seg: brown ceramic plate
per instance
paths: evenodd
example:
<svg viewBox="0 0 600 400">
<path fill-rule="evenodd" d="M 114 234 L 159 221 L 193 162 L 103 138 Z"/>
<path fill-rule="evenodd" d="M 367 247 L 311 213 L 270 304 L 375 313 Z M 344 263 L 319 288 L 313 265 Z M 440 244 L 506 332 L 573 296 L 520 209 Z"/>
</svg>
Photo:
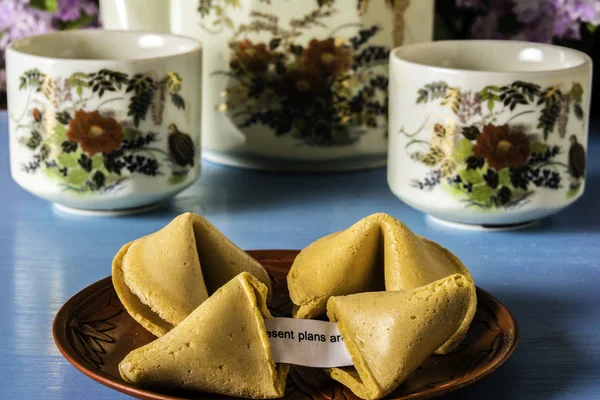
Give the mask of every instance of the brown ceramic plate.
<svg viewBox="0 0 600 400">
<path fill-rule="evenodd" d="M 81 372 L 100 383 L 127 394 L 144 399 L 225 399 L 224 396 L 199 393 L 156 392 L 135 387 L 122 380 L 118 371 L 118 364 L 129 352 L 152 341 L 154 337 L 129 316 L 116 295 L 110 276 L 99 281 L 84 289 L 68 300 L 56 315 L 53 326 L 54 339 L 62 354 Z M 500 367 L 514 352 L 518 338 L 516 322 L 510 312 L 494 297 L 478 288 L 478 309 L 471 327 L 464 342 L 455 353 L 445 356 L 431 356 L 394 392 L 387 398 L 392 399 L 423 399 L 438 396 L 462 388 L 482 379 Z M 286 400 L 359 400 L 351 391 L 327 376 L 319 369 L 293 366 L 288 377 Z M 292 304 L 287 291 L 286 274 L 299 251 L 265 250 L 248 252 L 264 266 L 271 276 L 274 292 L 271 309 L 274 316 L 290 316 Z"/>
</svg>

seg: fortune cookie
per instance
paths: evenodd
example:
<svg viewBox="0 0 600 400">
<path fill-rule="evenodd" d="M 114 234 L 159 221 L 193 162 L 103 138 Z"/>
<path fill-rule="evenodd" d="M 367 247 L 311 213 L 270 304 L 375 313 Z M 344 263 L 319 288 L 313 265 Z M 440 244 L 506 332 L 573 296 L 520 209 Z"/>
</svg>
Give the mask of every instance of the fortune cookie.
<svg viewBox="0 0 600 400">
<path fill-rule="evenodd" d="M 469 312 L 472 301 L 471 281 L 463 275 L 454 274 L 425 286 L 406 291 L 371 292 L 330 298 L 327 305 L 327 314 L 332 322 L 336 322 L 353 361 L 354 367 L 333 368 L 329 370 L 330 376 L 349 388 L 355 394 L 363 399 L 379 399 L 394 391 L 416 368 L 457 331 Z"/>
<path fill-rule="evenodd" d="M 129 353 L 119 365 L 120 374 L 125 381 L 144 387 L 175 390 L 194 390 L 239 397 L 262 399 L 283 397 L 285 387 L 285 380 L 290 366 L 282 364 L 276 365 L 273 360 L 264 322 L 264 318 L 272 318 L 266 306 L 267 287 L 247 272 L 243 272 L 221 287 L 174 328 L 163 336 L 148 344 Z"/>
<path fill-rule="evenodd" d="M 328 299 L 332 296 L 339 296 L 372 291 L 393 291 L 414 289 L 456 273 L 463 274 L 472 295 L 468 310 L 455 334 L 448 338 L 448 342 L 441 345 L 437 352 L 443 354 L 450 352 L 461 342 L 469 327 L 476 310 L 475 286 L 468 270 L 456 256 L 441 246 L 415 234 L 406 225 L 386 214 L 374 214 L 359 221 L 346 230 L 328 235 L 314 242 L 299 253 L 290 270 L 287 280 L 291 299 L 295 305 L 294 318 L 313 318 L 325 314 Z"/>
<path fill-rule="evenodd" d="M 255 260 L 229 240 L 211 224 L 200 216 L 190 213 L 186 213 L 177 217 L 170 223 L 159 231 L 124 245 L 114 258 L 112 268 L 113 284 L 122 303 L 131 316 L 155 336 L 162 336 L 182 321 L 213 293 L 223 285 L 241 272 L 249 272 L 265 285 L 270 296 L 270 279 L 263 267 Z"/>
</svg>

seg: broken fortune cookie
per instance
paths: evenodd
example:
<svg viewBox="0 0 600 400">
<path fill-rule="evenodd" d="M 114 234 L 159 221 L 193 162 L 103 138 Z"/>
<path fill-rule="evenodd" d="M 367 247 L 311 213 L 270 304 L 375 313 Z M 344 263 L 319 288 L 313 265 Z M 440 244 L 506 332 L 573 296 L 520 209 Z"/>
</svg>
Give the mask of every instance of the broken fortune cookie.
<svg viewBox="0 0 600 400">
<path fill-rule="evenodd" d="M 340 296 L 365 292 L 386 290 L 391 291 L 414 289 L 456 273 L 462 274 L 468 283 L 471 294 L 471 302 L 464 320 L 452 337 L 438 349 L 438 353 L 445 354 L 453 350 L 463 339 L 469 327 L 476 310 L 476 300 L 475 287 L 469 271 L 455 255 L 435 242 L 430 241 L 413 233 L 406 225 L 389 215 L 379 213 L 364 218 L 345 230 L 328 235 L 314 242 L 300 252 L 293 264 L 287 278 L 290 296 L 295 305 L 294 318 L 313 318 L 325 314 L 328 299 L 332 296 Z"/>
<path fill-rule="evenodd" d="M 261 399 L 282 397 L 285 389 L 285 380 L 290 366 L 282 364 L 276 365 L 272 358 L 264 320 L 272 317 L 266 306 L 267 287 L 245 271 L 219 289 L 176 327 L 163 336 L 148 344 L 129 353 L 119 365 L 120 374 L 124 380 L 133 384 L 149 388 L 194 390 L 239 397 Z"/>
<path fill-rule="evenodd" d="M 130 315 L 145 328 L 156 336 L 162 336 L 182 321 L 215 291 L 241 272 L 249 272 L 265 285 L 270 296 L 270 279 L 267 273 L 259 263 L 234 244 L 205 219 L 192 213 L 186 213 L 177 217 L 161 230 L 127 244 L 122 247 L 113 260 L 112 270 L 113 284 L 120 300 Z"/>
<path fill-rule="evenodd" d="M 346 386 L 359 397 L 370 400 L 382 398 L 393 391 L 438 348 L 455 333 L 468 313 L 471 302 L 470 281 L 463 275 L 455 274 L 424 286 L 408 291 L 371 292 L 330 298 L 327 305 L 327 314 L 332 322 L 336 322 L 355 366 L 329 369 L 331 377 Z"/>
</svg>

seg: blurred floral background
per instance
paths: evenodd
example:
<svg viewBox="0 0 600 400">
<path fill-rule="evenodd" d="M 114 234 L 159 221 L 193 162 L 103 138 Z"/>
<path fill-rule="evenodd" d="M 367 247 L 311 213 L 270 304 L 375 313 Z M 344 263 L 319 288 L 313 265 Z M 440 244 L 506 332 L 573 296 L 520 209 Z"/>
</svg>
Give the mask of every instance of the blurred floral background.
<svg viewBox="0 0 600 400">
<path fill-rule="evenodd" d="M 436 5 L 437 9 L 437 19 L 436 34 L 437 38 L 513 39 L 547 43 L 567 40 L 576 42 L 581 41 L 590 43 L 600 22 L 600 0 L 457 0 L 453 1 L 443 0 L 438 0 Z"/>
<path fill-rule="evenodd" d="M 594 85 L 594 102 L 592 106 L 596 116 L 600 116 L 600 52 L 600 0 L 436 0 L 436 20 L 435 39 L 511 39 L 560 44 L 583 51 L 591 55 L 596 62 Z M 0 93 L 5 88 L 4 55 L 5 49 L 12 41 L 26 36 L 58 30 L 85 28 L 96 28 L 102 26 L 98 20 L 98 0 L 0 0 Z"/>
<path fill-rule="evenodd" d="M 59 30 L 98 27 L 98 0 L 0 0 L 0 90 L 5 89 L 5 75 L 4 54 L 7 47 L 12 41 L 28 36 Z"/>
</svg>

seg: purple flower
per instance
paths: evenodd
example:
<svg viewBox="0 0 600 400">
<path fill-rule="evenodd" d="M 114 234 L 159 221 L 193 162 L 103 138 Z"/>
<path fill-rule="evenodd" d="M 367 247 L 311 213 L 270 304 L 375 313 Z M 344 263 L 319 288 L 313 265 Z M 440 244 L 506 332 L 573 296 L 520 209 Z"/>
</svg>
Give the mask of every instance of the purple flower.
<svg viewBox="0 0 600 400">
<path fill-rule="evenodd" d="M 88 0 L 81 3 L 81 8 L 85 14 L 92 16 L 94 16 L 98 15 L 99 11 L 98 7 L 95 3 Z"/>
<path fill-rule="evenodd" d="M 600 25 L 600 1 L 596 0 L 552 0 L 553 6 L 555 12 L 554 25 L 554 34 L 557 36 L 578 39 L 580 36 L 579 26 L 581 22 L 589 23 L 595 26 Z"/>
<path fill-rule="evenodd" d="M 4 59 L 5 50 L 9 44 L 15 40 L 28 36 L 50 32 L 60 28 L 62 22 L 72 21 L 76 20 L 84 15 L 94 16 L 98 14 L 98 9 L 93 0 L 58 0 L 58 10 L 55 14 L 29 6 L 29 0 L 0 0 L 0 90 L 4 89 L 5 83 Z M 95 26 L 93 23 L 86 26 Z"/>
<path fill-rule="evenodd" d="M 53 30 L 52 14 L 28 7 L 28 1 L 22 0 L 6 0 L 0 3 L 0 32 L 4 33 L 0 38 L 0 50 L 4 50 L 11 41 L 30 35 L 45 33 Z"/>
<path fill-rule="evenodd" d="M 472 34 L 474 38 L 489 39 L 502 39 L 503 37 L 500 31 L 498 24 L 501 17 L 511 12 L 513 5 L 512 0 L 493 0 L 489 1 L 489 9 L 485 8 L 484 4 L 488 4 L 488 2 L 479 0 L 471 0 L 471 2 L 476 2 L 480 3 L 479 10 L 483 10 L 483 13 L 477 18 L 472 27 Z"/>
<path fill-rule="evenodd" d="M 589 23 L 595 26 L 600 25 L 600 1 L 596 0 L 456 0 L 456 4 L 460 7 L 473 8 L 481 13 L 473 25 L 471 33 L 474 38 L 497 38 L 518 39 L 542 42 L 550 42 L 554 37 L 580 39 L 580 29 L 582 23 Z M 521 29 L 518 33 L 510 35 L 502 34 L 498 23 L 502 17 L 513 14 L 521 25 Z"/>
<path fill-rule="evenodd" d="M 482 1 L 478 0 L 456 0 L 456 6 L 466 8 L 480 9 L 484 7 L 484 5 Z"/>
<path fill-rule="evenodd" d="M 77 19 L 82 16 L 82 12 L 88 15 L 95 15 L 99 12 L 95 4 L 89 1 L 75 0 L 58 0 L 58 10 L 55 17 L 62 21 L 72 21 Z"/>
<path fill-rule="evenodd" d="M 524 1 L 518 1 L 514 2 L 513 9 L 514 13 L 516 14 L 519 21 L 525 24 L 533 23 L 543 15 L 547 13 L 546 7 L 550 6 L 549 5 L 547 0 L 526 0 Z"/>
<path fill-rule="evenodd" d="M 80 0 L 58 0 L 58 10 L 56 14 L 57 18 L 63 21 L 71 21 L 75 20 L 80 17 L 81 11 L 80 4 Z"/>
</svg>

